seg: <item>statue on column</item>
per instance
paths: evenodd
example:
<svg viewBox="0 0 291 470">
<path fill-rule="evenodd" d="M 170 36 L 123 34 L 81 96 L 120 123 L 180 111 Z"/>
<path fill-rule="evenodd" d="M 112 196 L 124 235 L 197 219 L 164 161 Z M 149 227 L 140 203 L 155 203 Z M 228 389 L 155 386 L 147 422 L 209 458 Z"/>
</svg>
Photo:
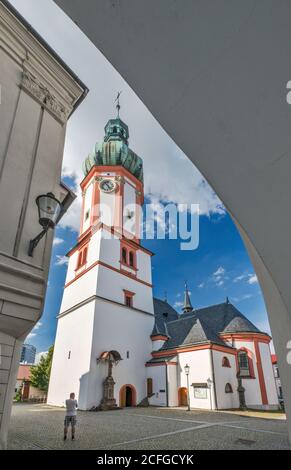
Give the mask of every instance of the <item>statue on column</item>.
<svg viewBox="0 0 291 470">
<path fill-rule="evenodd" d="M 117 365 L 120 360 L 122 360 L 120 354 L 116 351 L 107 351 L 103 352 L 97 360 L 97 362 L 108 362 L 108 374 L 103 383 L 103 396 L 100 405 L 96 408 L 99 410 L 108 410 L 117 409 L 118 407 L 116 403 L 116 399 L 114 397 L 114 387 L 115 383 L 112 375 L 113 365 Z"/>
<path fill-rule="evenodd" d="M 246 410 L 247 408 L 245 398 L 245 389 L 242 385 L 242 379 L 238 372 L 237 376 L 238 384 L 237 392 L 238 390 L 239 400 L 239 408 L 242 410 Z"/>
</svg>

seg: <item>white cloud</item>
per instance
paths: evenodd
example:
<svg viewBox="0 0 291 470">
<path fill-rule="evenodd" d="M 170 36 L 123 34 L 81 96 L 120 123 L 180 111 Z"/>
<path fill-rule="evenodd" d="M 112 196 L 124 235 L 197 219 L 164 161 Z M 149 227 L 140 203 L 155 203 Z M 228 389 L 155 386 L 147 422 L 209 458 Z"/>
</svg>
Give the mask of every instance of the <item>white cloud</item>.
<svg viewBox="0 0 291 470">
<path fill-rule="evenodd" d="M 55 266 L 62 266 L 68 264 L 69 259 L 68 258 L 67 256 L 63 255 L 57 255 L 56 258 Z"/>
<path fill-rule="evenodd" d="M 225 273 L 225 267 L 224 269 L 221 265 L 213 274 L 214 277 L 218 277 L 223 274 Z"/>
<path fill-rule="evenodd" d="M 253 284 L 258 283 L 258 279 L 256 275 L 250 275 L 252 276 L 248 279 L 248 283 L 250 284 Z"/>
<path fill-rule="evenodd" d="M 179 308 L 183 307 L 184 303 L 180 301 L 176 301 L 174 304 L 174 308 Z"/>
<path fill-rule="evenodd" d="M 248 276 L 248 274 L 241 274 L 243 275 L 236 276 L 233 280 L 234 284 L 235 283 L 239 282 L 247 278 Z"/>
<path fill-rule="evenodd" d="M 253 297 L 253 294 L 244 294 L 238 297 L 233 297 L 233 300 L 238 303 L 243 301 L 246 300 L 247 300 Z"/>
<path fill-rule="evenodd" d="M 217 269 L 212 275 L 212 281 L 217 285 L 215 286 L 219 287 L 223 286 L 226 279 L 228 279 L 228 277 L 226 275 L 226 271 L 224 267 L 221 266 L 217 268 Z"/>
<path fill-rule="evenodd" d="M 37 354 L 36 353 L 35 363 L 38 364 L 42 356 L 46 356 L 48 353 L 48 351 L 43 351 L 45 352 L 41 352 Z"/>
<path fill-rule="evenodd" d="M 240 275 L 235 277 L 233 280 L 234 284 L 235 283 L 246 280 L 245 281 L 249 284 L 254 284 L 258 282 L 257 276 L 255 274 L 251 273 L 244 273 Z"/>
<path fill-rule="evenodd" d="M 65 241 L 63 239 L 59 237 L 55 237 L 53 241 L 53 245 L 56 246 L 61 244 Z"/>
<path fill-rule="evenodd" d="M 205 284 L 203 281 L 202 283 L 200 283 L 197 287 L 201 289 L 202 288 L 204 288 Z"/>
<path fill-rule="evenodd" d="M 38 321 L 32 330 L 28 335 L 26 338 L 26 342 L 27 341 L 33 338 L 37 335 L 37 330 L 42 326 L 42 322 L 40 320 L 39 323 Z"/>
<path fill-rule="evenodd" d="M 36 333 L 32 331 L 31 331 L 26 338 L 26 342 L 27 341 L 31 339 L 36 336 Z"/>
<path fill-rule="evenodd" d="M 63 174 L 73 176 L 79 184 L 83 177 L 82 163 L 97 141 L 102 141 L 104 133 L 104 127 L 108 119 L 116 115 L 114 100 L 117 90 L 122 90 L 121 103 L 121 117 L 130 127 L 130 147 L 142 157 L 144 162 L 145 193 L 154 195 L 159 200 L 181 203 L 199 203 L 201 215 L 224 214 L 225 210 L 221 202 L 192 163 L 174 143 L 119 74 L 100 52 L 79 29 L 54 3 L 47 0 L 40 2 L 33 0 L 12 0 L 12 2 L 53 48 L 86 84 L 90 91 L 82 104 L 68 122 L 63 165 Z M 61 225 L 79 231 L 80 205 L 80 192 L 78 189 L 78 198 L 61 221 Z"/>
</svg>

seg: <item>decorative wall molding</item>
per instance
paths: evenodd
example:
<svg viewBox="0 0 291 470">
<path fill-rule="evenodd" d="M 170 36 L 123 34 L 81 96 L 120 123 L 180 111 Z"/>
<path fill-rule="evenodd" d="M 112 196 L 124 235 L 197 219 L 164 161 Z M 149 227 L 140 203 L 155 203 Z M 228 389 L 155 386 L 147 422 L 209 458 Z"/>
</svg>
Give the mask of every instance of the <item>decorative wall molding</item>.
<svg viewBox="0 0 291 470">
<path fill-rule="evenodd" d="M 69 116 L 72 111 L 73 107 L 69 105 L 66 106 L 57 99 L 40 80 L 27 70 L 24 70 L 22 76 L 21 84 L 21 88 L 27 92 L 34 98 L 57 119 L 63 124 L 66 122 Z"/>
</svg>

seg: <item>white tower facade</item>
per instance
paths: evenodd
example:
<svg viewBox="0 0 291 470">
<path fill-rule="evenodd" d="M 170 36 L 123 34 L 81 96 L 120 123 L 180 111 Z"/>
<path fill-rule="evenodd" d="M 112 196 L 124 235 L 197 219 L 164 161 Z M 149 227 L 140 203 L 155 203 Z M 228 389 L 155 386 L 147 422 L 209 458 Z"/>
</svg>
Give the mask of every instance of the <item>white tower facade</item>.
<svg viewBox="0 0 291 470">
<path fill-rule="evenodd" d="M 76 246 L 68 253 L 69 261 L 65 287 L 59 316 L 48 396 L 48 404 L 62 406 L 70 392 L 75 392 L 80 409 L 89 409 L 99 405 L 102 399 L 104 379 L 108 376 L 108 365 L 98 361 L 104 352 L 117 351 L 123 359 L 113 368 L 114 390 L 114 397 L 118 406 L 135 406 L 147 396 L 147 388 L 145 362 L 150 359 L 152 346 L 150 337 L 154 322 L 151 267 L 151 252 L 140 245 L 140 219 L 143 201 L 143 184 L 142 161 L 128 146 L 128 128 L 119 117 L 106 123 L 104 142 L 95 145 L 93 152 L 89 155 L 84 164 L 85 177 L 81 183 L 83 198 L 80 233 Z"/>
</svg>

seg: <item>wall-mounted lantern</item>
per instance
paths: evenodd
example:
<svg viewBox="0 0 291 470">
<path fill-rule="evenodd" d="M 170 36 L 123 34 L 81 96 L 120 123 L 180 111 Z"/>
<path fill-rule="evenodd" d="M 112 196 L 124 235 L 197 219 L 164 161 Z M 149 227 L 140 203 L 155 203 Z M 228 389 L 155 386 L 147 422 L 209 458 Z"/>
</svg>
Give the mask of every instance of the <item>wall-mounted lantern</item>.
<svg viewBox="0 0 291 470">
<path fill-rule="evenodd" d="M 58 199 L 55 198 L 54 194 L 49 192 L 48 194 L 41 195 L 36 198 L 36 203 L 38 207 L 39 222 L 43 229 L 34 239 L 30 240 L 28 254 L 29 256 L 33 256 L 34 249 L 38 244 L 42 237 L 45 235 L 49 228 L 54 228 L 59 218 L 62 208 L 62 206 Z"/>
</svg>

